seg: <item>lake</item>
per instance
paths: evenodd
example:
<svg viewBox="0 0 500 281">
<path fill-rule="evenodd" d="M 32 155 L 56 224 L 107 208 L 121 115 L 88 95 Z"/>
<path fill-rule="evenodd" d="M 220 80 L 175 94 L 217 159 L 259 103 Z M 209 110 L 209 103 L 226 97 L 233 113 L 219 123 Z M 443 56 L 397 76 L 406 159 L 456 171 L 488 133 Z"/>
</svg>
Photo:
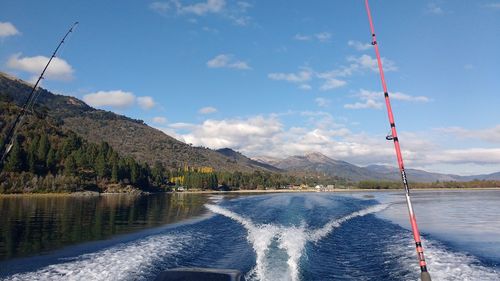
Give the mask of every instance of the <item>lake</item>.
<svg viewBox="0 0 500 281">
<path fill-rule="evenodd" d="M 247 195 L 161 194 L 138 197 L 123 195 L 88 197 L 57 196 L 0 198 L 0 278 L 7 280 L 151 280 L 163 270 L 176 267 L 236 268 L 245 274 L 245 280 L 418 280 L 419 272 L 413 241 L 408 226 L 403 193 L 398 191 L 366 193 L 290 193 Z M 430 273 L 434 280 L 500 280 L 500 191 L 427 191 L 412 193 L 417 219 L 423 235 L 423 243 Z"/>
</svg>

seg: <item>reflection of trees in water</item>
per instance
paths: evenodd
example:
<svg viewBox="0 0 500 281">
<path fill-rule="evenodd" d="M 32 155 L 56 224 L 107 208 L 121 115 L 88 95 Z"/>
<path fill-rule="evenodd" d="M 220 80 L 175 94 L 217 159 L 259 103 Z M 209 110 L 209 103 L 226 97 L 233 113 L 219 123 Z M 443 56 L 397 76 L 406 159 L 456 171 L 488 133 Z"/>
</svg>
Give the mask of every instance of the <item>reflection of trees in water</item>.
<svg viewBox="0 0 500 281">
<path fill-rule="evenodd" d="M 160 194 L 148 196 L 134 196 L 122 194 L 94 197 L 49 196 L 37 197 L 22 197 L 0 198 L 0 260 L 15 257 L 35 254 L 59 248 L 66 245 L 93 240 L 105 239 L 115 234 L 120 234 L 179 221 L 200 214 L 204 211 L 203 205 L 207 200 L 206 196 L 198 194 Z"/>
</svg>

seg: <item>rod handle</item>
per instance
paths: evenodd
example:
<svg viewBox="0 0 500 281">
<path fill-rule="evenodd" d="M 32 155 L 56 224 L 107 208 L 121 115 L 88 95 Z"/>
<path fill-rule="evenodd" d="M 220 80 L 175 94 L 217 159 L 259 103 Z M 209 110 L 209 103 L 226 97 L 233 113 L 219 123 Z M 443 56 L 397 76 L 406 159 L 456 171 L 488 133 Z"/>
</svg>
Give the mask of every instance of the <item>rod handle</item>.
<svg viewBox="0 0 500 281">
<path fill-rule="evenodd" d="M 429 272 L 425 271 L 426 272 L 421 272 L 421 281 L 431 281 L 431 278 Z"/>
</svg>

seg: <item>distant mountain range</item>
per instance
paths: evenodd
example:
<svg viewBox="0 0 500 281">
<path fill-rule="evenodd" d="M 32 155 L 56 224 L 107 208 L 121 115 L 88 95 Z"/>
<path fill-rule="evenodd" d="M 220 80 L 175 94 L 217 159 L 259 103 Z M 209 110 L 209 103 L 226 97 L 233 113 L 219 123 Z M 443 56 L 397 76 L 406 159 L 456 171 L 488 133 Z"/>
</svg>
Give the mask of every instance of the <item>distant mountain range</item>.
<svg viewBox="0 0 500 281">
<path fill-rule="evenodd" d="M 269 164 L 286 171 L 301 174 L 313 174 L 325 176 L 346 178 L 353 181 L 368 180 L 392 180 L 396 181 L 400 180 L 400 174 L 398 168 L 389 166 L 377 165 L 373 165 L 362 167 L 343 161 L 332 159 L 320 153 L 315 152 L 301 156 L 291 156 L 284 159 L 257 157 L 256 160 Z M 410 181 L 419 182 L 452 181 L 467 181 L 476 179 L 481 180 L 500 180 L 500 172 L 486 175 L 463 176 L 448 174 L 433 173 L 416 169 L 406 169 Z"/>
<path fill-rule="evenodd" d="M 92 108 L 77 98 L 54 94 L 44 89 L 40 89 L 40 93 L 37 103 L 36 109 L 39 113 L 48 115 L 55 120 L 62 129 L 71 130 L 91 142 L 98 143 L 105 141 L 121 154 L 133 157 L 137 160 L 152 165 L 157 161 L 162 163 L 169 168 L 183 167 L 187 165 L 194 167 L 208 166 L 220 171 L 235 171 L 248 172 L 259 171 L 279 173 L 284 172 L 300 176 L 306 176 L 312 174 L 327 177 L 337 177 L 353 181 L 368 180 L 400 180 L 397 168 L 387 166 L 373 165 L 365 167 L 360 167 L 344 161 L 332 159 L 320 153 L 312 153 L 302 156 L 291 156 L 283 159 L 264 157 L 251 159 L 240 153 L 228 148 L 216 150 L 199 147 L 193 147 L 149 126 L 142 121 L 133 119 L 107 111 Z M 24 102 L 31 89 L 31 84 L 1 72 L 0 73 L 0 98 L 7 99 L 19 105 Z M 407 169 L 409 180 L 420 182 L 449 181 L 466 181 L 475 179 L 486 180 L 500 180 L 500 172 L 486 175 L 466 176 L 432 173 L 420 170 Z"/>
</svg>

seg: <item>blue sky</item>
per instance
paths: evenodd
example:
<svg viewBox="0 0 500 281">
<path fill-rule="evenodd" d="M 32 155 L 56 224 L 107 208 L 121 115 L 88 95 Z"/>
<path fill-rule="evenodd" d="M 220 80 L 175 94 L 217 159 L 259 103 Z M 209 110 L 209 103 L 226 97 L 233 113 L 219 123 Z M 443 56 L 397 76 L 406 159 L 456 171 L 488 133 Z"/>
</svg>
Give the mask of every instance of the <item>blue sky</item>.
<svg viewBox="0 0 500 281">
<path fill-rule="evenodd" d="M 230 147 L 253 157 L 281 157 L 318 151 L 336 159 L 346 160 L 360 165 L 396 163 L 392 143 L 385 141 L 388 125 L 373 49 L 369 46 L 370 34 L 363 1 L 281 1 L 177 0 L 154 1 L 32 1 L 4 1 L 0 13 L 0 70 L 27 80 L 33 80 L 62 36 L 74 20 L 80 23 L 49 70 L 42 86 L 54 92 L 78 97 L 93 106 L 137 118 L 185 142 L 213 148 Z M 486 173 L 500 171 L 500 96 L 499 64 L 500 28 L 500 1 L 421 1 L 371 0 L 371 5 L 402 146 L 407 167 L 460 174 Z"/>
</svg>

